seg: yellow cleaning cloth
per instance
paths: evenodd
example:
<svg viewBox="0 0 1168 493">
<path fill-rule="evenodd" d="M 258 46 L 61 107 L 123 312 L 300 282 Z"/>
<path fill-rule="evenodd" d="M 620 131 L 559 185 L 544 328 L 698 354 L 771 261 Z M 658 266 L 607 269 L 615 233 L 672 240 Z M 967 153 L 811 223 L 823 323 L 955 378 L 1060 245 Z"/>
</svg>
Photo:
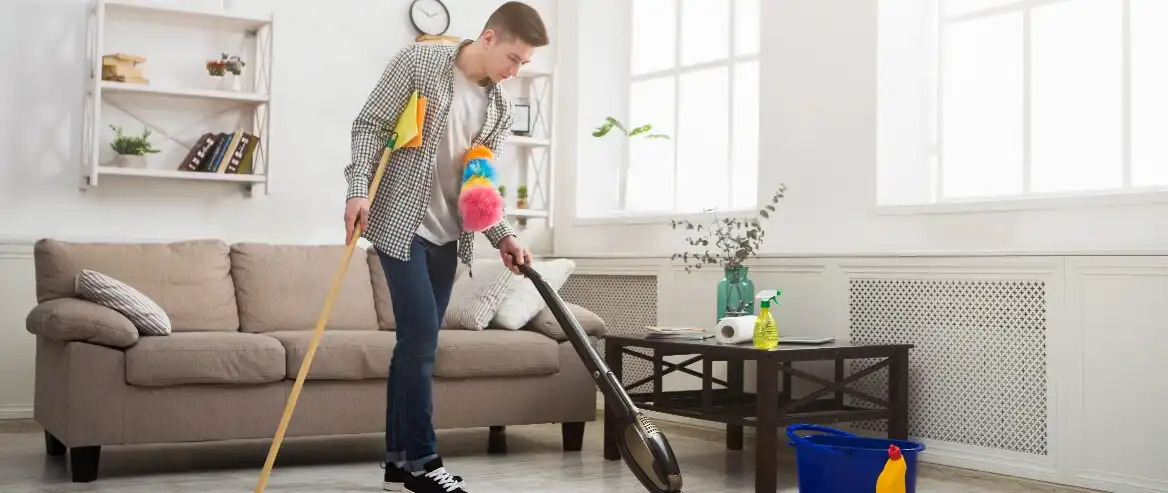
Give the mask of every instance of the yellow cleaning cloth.
<svg viewBox="0 0 1168 493">
<path fill-rule="evenodd" d="M 395 131 L 397 135 L 393 150 L 408 147 L 417 147 L 421 145 L 425 111 L 427 101 L 425 97 L 419 96 L 418 92 L 414 90 L 396 125 Z"/>
</svg>

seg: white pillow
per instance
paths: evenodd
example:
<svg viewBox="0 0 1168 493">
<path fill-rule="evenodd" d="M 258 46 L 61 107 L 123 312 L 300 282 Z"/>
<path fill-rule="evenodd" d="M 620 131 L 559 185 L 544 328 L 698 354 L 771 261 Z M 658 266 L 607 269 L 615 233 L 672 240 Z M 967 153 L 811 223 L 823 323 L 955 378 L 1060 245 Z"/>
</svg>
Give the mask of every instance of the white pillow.
<svg viewBox="0 0 1168 493">
<path fill-rule="evenodd" d="M 75 279 L 75 290 L 81 299 L 104 306 L 119 312 L 128 318 L 135 326 L 141 335 L 169 335 L 171 331 L 171 322 L 168 316 L 160 306 L 144 294 L 130 286 L 109 276 L 89 270 L 83 270 Z"/>
<path fill-rule="evenodd" d="M 520 330 L 548 305 L 538 291 L 532 281 L 525 276 L 519 282 L 513 283 L 509 286 L 497 311 L 492 321 L 492 326 L 513 330 Z M 532 263 L 532 267 L 548 284 L 552 289 L 558 292 L 574 270 L 575 262 L 569 259 L 557 259 L 548 261 L 537 261 Z"/>
<path fill-rule="evenodd" d="M 477 259 L 472 261 L 471 269 L 460 276 L 455 282 L 443 321 L 442 327 L 453 329 L 482 330 L 488 326 L 503 300 L 504 293 L 511 284 L 519 280 L 516 274 L 506 268 L 501 259 Z"/>
</svg>

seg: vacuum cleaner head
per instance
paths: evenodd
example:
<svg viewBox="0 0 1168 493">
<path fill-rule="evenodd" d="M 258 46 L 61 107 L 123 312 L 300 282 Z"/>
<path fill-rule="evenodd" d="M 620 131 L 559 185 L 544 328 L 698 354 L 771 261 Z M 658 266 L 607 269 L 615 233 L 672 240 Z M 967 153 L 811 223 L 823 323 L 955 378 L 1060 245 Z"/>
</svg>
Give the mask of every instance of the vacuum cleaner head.
<svg viewBox="0 0 1168 493">
<path fill-rule="evenodd" d="M 664 434 L 660 432 L 650 419 L 640 412 L 635 411 L 636 419 L 629 423 L 625 423 L 616 440 L 622 457 L 628 467 L 647 490 L 666 493 L 681 493 L 682 479 L 677 461 Z"/>
</svg>

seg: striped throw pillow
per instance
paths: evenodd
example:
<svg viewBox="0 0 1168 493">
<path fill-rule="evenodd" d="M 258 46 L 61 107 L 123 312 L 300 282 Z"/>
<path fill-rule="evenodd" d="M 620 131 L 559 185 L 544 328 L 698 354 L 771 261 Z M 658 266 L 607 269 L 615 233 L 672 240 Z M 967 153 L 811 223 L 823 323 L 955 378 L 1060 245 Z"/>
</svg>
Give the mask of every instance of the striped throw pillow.
<svg viewBox="0 0 1168 493">
<path fill-rule="evenodd" d="M 502 260 L 476 259 L 472 264 L 473 277 L 469 276 L 469 272 L 464 272 L 454 285 L 444 318 L 443 329 L 481 330 L 487 327 L 504 300 L 504 296 L 510 283 L 515 281 L 516 275 L 503 264 Z"/>
<path fill-rule="evenodd" d="M 75 290 L 81 299 L 107 307 L 123 314 L 135 325 L 141 335 L 169 335 L 171 331 L 171 321 L 163 309 L 151 299 L 128 285 L 109 276 L 90 270 L 83 270 L 76 278 Z"/>
</svg>

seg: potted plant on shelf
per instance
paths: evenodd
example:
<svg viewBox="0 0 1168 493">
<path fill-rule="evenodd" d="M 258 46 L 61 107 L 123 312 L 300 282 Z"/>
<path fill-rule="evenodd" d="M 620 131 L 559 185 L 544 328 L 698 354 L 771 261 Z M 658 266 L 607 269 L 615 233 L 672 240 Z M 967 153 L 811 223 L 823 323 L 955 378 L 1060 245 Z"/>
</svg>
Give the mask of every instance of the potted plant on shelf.
<svg viewBox="0 0 1168 493">
<path fill-rule="evenodd" d="M 775 205 L 784 197 L 786 186 L 781 184 L 769 203 L 755 213 L 753 217 L 729 217 L 719 218 L 711 212 L 711 221 L 706 224 L 696 224 L 689 220 L 671 220 L 671 228 L 682 227 L 693 234 L 685 239 L 687 244 L 699 250 L 676 253 L 671 256 L 672 260 L 682 259 L 687 273 L 707 265 L 719 265 L 723 270 L 723 277 L 717 284 L 717 320 L 730 316 L 753 315 L 755 290 L 753 281 L 749 279 L 746 261 L 752 257 L 756 257 L 765 237 L 765 231 L 762 220 L 767 220 L 776 209 Z"/>
<path fill-rule="evenodd" d="M 148 139 L 151 134 L 149 128 L 144 128 L 141 136 L 127 136 L 122 134 L 122 127 L 109 126 L 116 132 L 110 147 L 118 154 L 110 165 L 117 167 L 146 168 L 146 154 L 157 153 L 161 151 L 153 148 Z"/>
<path fill-rule="evenodd" d="M 216 60 L 207 60 L 206 67 L 211 83 L 212 88 L 221 90 L 242 91 L 242 80 L 240 76 L 246 64 L 239 56 L 229 56 L 225 53 L 221 53 L 221 58 Z"/>
<path fill-rule="evenodd" d="M 517 196 L 516 209 L 526 209 L 528 206 L 527 202 L 528 194 L 528 189 L 526 185 L 520 185 L 517 189 Z"/>
</svg>

